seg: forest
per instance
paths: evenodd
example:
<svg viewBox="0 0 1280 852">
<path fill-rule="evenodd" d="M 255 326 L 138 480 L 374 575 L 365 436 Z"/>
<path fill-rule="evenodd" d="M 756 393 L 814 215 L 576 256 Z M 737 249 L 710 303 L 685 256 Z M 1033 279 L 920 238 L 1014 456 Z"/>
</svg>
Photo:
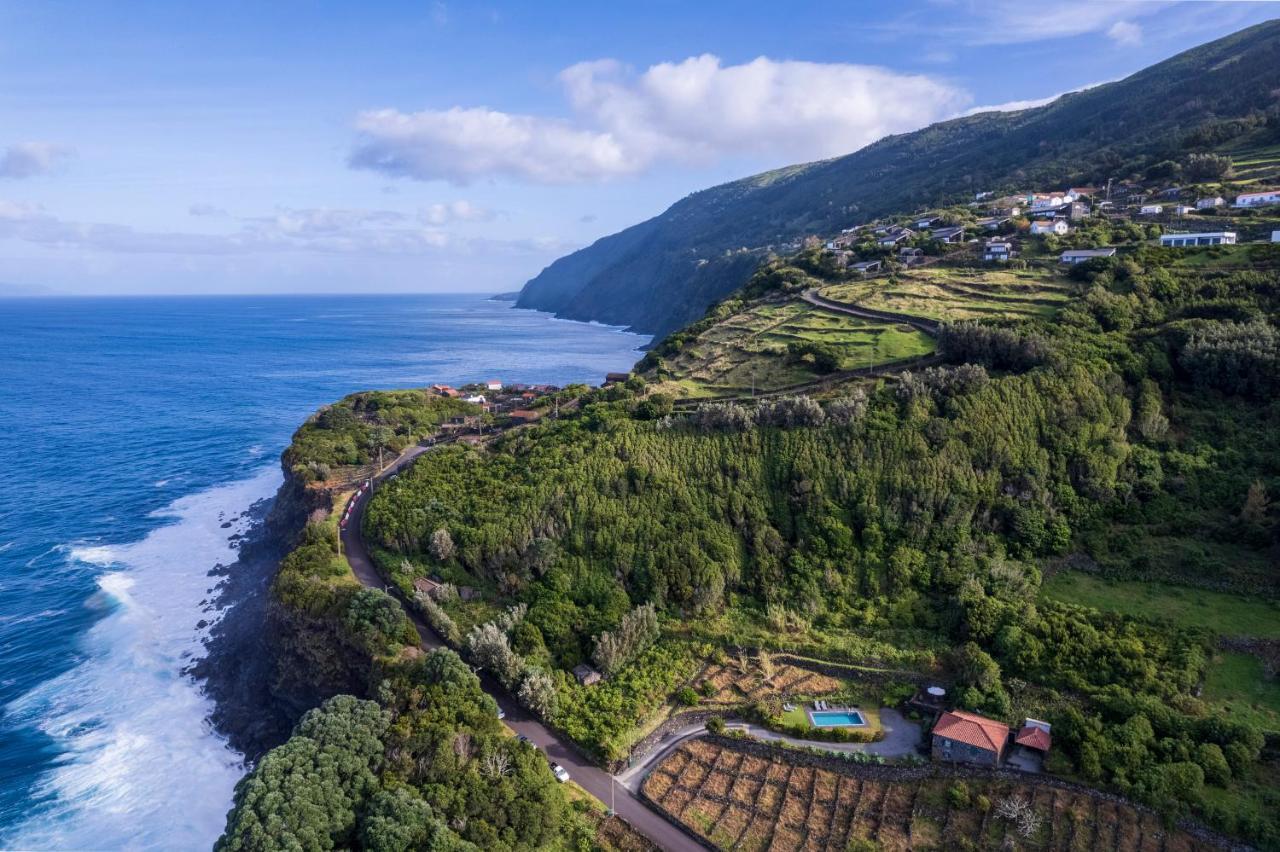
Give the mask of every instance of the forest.
<svg viewBox="0 0 1280 852">
<path fill-rule="evenodd" d="M 1259 247 L 1247 268 L 1213 263 L 1213 250 L 1185 253 L 1147 247 L 1077 268 L 1074 299 L 1051 319 L 947 326 L 939 345 L 949 365 L 817 398 L 784 398 L 758 404 L 708 403 L 694 410 L 659 414 L 641 379 L 581 396 L 579 414 L 508 435 L 487 448 L 445 447 L 378 492 L 367 511 L 366 535 L 381 548 L 385 569 L 404 588 L 419 574 L 485 590 L 487 599 L 520 608 L 504 627 L 520 662 L 554 670 L 559 701 L 546 714 L 596 754 L 617 755 L 616 719 L 631 715 L 616 687 L 632 672 L 651 691 L 679 660 L 702 652 L 676 639 L 731 613 L 787 627 L 789 641 L 824 633 L 865 637 L 899 656 L 937 658 L 955 680 L 961 704 L 1011 721 L 1032 694 L 1055 725 L 1054 771 L 1112 788 L 1175 814 L 1197 813 L 1222 829 L 1266 843 L 1277 843 L 1275 786 L 1260 779 L 1264 732 L 1195 697 L 1215 638 L 1203 631 L 1051 601 L 1038 595 L 1044 571 L 1087 562 L 1096 571 L 1277 596 L 1277 522 L 1269 497 L 1280 487 L 1280 440 L 1274 391 L 1280 363 L 1274 319 L 1280 302 L 1275 248 Z M 586 700 L 564 669 L 599 656 L 600 637 L 645 603 L 663 616 L 664 637 L 607 681 L 598 702 Z M 438 608 L 464 632 L 488 618 L 484 610 L 452 603 Z"/>
</svg>

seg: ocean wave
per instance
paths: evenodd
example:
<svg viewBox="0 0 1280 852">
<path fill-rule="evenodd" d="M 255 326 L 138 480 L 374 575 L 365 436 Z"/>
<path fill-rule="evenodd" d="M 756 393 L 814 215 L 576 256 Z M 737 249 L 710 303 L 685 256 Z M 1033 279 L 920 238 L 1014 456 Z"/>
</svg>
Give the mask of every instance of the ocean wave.
<svg viewBox="0 0 1280 852">
<path fill-rule="evenodd" d="M 83 661 L 64 673 L 40 684 L 5 707 L 9 721 L 38 730 L 53 740 L 62 756 L 57 764 L 38 779 L 34 798 L 41 803 L 0 842 L 7 849 L 207 849 L 221 832 L 235 783 L 243 773 L 242 757 L 207 725 L 211 702 L 183 671 L 201 653 L 210 625 L 195 627 L 211 585 L 210 568 L 236 558 L 230 536 L 244 532 L 250 522 L 243 509 L 274 492 L 281 478 L 277 469 L 269 468 L 247 480 L 182 497 L 156 515 L 174 518 L 133 543 L 67 546 L 66 560 L 111 569 L 98 576 L 95 596 L 111 601 L 111 610 L 86 633 L 81 650 Z M 221 528 L 222 518 L 236 516 L 231 528 Z"/>
</svg>

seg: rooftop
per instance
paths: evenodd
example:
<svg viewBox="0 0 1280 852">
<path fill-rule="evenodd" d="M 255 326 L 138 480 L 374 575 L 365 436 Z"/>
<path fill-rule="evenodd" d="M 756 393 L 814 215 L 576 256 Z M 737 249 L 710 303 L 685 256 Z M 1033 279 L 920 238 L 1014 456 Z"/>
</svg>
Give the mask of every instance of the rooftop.
<svg viewBox="0 0 1280 852">
<path fill-rule="evenodd" d="M 945 713 L 940 716 L 933 730 L 934 736 L 940 736 L 981 749 L 998 753 L 1002 751 L 1009 735 L 1009 727 L 1001 722 L 972 713 L 957 710 Z"/>
</svg>

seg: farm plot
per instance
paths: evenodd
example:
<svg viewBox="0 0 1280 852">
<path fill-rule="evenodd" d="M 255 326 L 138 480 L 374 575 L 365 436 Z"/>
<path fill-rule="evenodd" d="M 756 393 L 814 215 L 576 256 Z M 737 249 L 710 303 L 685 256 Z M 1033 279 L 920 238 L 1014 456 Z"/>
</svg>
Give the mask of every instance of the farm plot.
<svg viewBox="0 0 1280 852">
<path fill-rule="evenodd" d="M 789 357 L 790 344 L 818 343 L 831 348 L 838 357 L 837 369 L 850 369 L 884 364 L 933 352 L 933 340 L 910 326 L 862 319 L 821 310 L 796 300 L 785 304 L 757 304 L 715 324 L 675 356 L 666 359 L 666 368 L 674 378 L 657 389 L 684 395 L 704 397 L 747 394 L 753 390 L 764 393 L 813 380 L 819 376 L 810 363 Z"/>
<path fill-rule="evenodd" d="M 770 696 L 823 696 L 839 691 L 843 685 L 838 679 L 783 663 L 773 664 L 765 672 L 757 661 L 744 660 L 723 664 L 711 663 L 693 680 L 703 688 L 706 703 L 734 705 L 749 701 L 757 701 Z"/>
<path fill-rule="evenodd" d="M 1070 298 L 1070 283 L 1057 275 L 1040 270 L 972 270 L 944 267 L 917 270 L 886 281 L 859 296 L 853 292 L 842 294 L 839 286 L 822 291 L 824 296 L 854 302 L 865 307 L 947 321 L 984 318 L 1025 319 L 1050 315 Z"/>
<path fill-rule="evenodd" d="M 642 788 L 650 800 L 716 848 L 765 852 L 844 850 L 857 840 L 869 841 L 882 850 L 932 849 L 956 845 L 960 837 L 979 849 L 1078 850 L 1148 850 L 1152 852 L 1200 852 L 1211 848 L 1184 833 L 1166 828 L 1155 815 L 1082 790 L 1064 790 L 1041 784 L 992 781 L 980 776 L 963 783 L 963 795 L 957 794 L 955 781 L 933 776 L 912 777 L 910 770 L 870 772 L 853 764 L 827 769 L 788 763 L 785 751 L 768 759 L 708 740 L 692 740 L 668 755 L 647 777 Z"/>
</svg>

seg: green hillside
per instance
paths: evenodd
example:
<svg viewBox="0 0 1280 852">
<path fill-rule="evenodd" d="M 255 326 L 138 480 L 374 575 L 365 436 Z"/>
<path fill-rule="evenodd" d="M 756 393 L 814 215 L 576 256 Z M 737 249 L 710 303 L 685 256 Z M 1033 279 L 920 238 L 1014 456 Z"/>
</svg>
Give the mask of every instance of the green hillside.
<svg viewBox="0 0 1280 852">
<path fill-rule="evenodd" d="M 640 331 L 662 334 L 698 319 L 707 306 L 743 285 L 770 247 L 806 234 L 831 232 L 887 214 L 971 199 L 978 192 L 1057 187 L 1144 176 L 1165 160 L 1182 165 L 1195 153 L 1221 151 L 1240 157 L 1242 182 L 1251 185 L 1274 173 L 1280 134 L 1280 22 L 1272 21 L 1190 50 L 1120 81 L 1065 96 L 1046 106 L 1017 112 L 987 113 L 942 122 L 912 133 L 889 137 L 845 157 L 770 172 L 694 193 L 660 215 L 556 261 L 524 287 L 518 306 L 551 311 L 563 316 L 629 325 Z"/>
</svg>

